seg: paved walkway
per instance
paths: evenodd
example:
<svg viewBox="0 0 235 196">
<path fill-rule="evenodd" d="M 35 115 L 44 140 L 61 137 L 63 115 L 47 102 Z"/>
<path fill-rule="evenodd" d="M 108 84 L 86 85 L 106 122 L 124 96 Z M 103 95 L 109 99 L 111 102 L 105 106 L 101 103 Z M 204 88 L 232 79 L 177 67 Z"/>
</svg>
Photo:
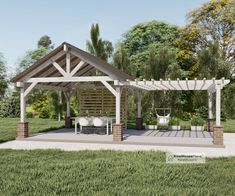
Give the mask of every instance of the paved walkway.
<svg viewBox="0 0 235 196">
<path fill-rule="evenodd" d="M 5 148 L 12 149 L 59 149 L 67 151 L 93 150 L 112 150 L 135 151 L 146 151 L 150 150 L 159 151 L 166 151 L 176 153 L 204 153 L 208 157 L 235 156 L 235 133 L 224 133 L 225 143 L 225 148 L 205 147 L 185 147 L 165 146 L 149 145 L 123 144 L 116 144 L 112 143 L 108 144 L 96 143 L 88 143 L 82 142 L 84 143 L 74 142 L 53 142 L 45 141 L 15 140 L 0 144 L 0 149 L 7 149 Z"/>
</svg>

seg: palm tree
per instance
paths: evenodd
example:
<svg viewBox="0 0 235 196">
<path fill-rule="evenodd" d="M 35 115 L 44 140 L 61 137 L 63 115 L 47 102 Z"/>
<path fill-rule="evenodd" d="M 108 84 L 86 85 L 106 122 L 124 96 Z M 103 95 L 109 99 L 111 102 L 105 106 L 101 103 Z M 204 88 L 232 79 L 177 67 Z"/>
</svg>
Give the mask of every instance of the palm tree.
<svg viewBox="0 0 235 196">
<path fill-rule="evenodd" d="M 99 25 L 97 24 L 92 24 L 90 32 L 90 39 L 92 40 L 87 40 L 86 44 L 87 48 L 88 51 L 95 56 L 96 56 L 106 61 L 108 61 L 108 59 L 111 55 L 113 51 L 112 43 L 106 40 L 102 40 L 100 37 Z"/>
</svg>

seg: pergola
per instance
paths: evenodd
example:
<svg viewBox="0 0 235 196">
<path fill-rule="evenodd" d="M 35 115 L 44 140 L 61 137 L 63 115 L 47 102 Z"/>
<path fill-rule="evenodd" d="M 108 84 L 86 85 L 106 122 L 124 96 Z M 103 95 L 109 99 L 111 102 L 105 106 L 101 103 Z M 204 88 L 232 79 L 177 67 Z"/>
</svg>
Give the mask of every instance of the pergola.
<svg viewBox="0 0 235 196">
<path fill-rule="evenodd" d="M 64 42 L 50 53 L 16 76 L 10 81 L 20 88 L 20 106 L 21 110 L 20 117 L 20 122 L 18 125 L 18 137 L 28 137 L 28 124 L 25 118 L 26 105 L 25 105 L 27 95 L 35 88 L 63 91 L 66 98 L 67 107 L 66 122 L 67 127 L 71 126 L 70 111 L 70 98 L 72 93 L 78 89 L 80 83 L 100 83 L 110 91 L 115 98 L 115 123 L 113 126 L 113 140 L 116 142 L 122 141 L 121 109 L 121 96 L 123 88 L 133 88 L 137 93 L 138 102 L 137 105 L 137 118 L 136 122 L 138 130 L 142 128 L 141 102 L 141 90 L 146 90 L 150 91 L 157 90 L 176 90 L 180 91 L 187 90 L 204 90 L 208 91 L 208 105 L 209 111 L 208 118 L 212 120 L 212 98 L 214 91 L 216 94 L 216 125 L 214 129 L 214 144 L 221 144 L 221 137 L 223 141 L 223 130 L 220 123 L 221 93 L 221 89 L 230 81 L 225 79 L 217 80 L 214 79 L 210 80 L 205 79 L 201 80 L 193 79 L 195 80 L 180 80 L 178 79 L 174 81 L 169 80 L 165 81 L 162 80 L 158 81 L 153 80 L 149 81 L 144 80 L 142 81 L 135 80 L 130 76 L 124 73 L 111 65 L 96 57 L 70 44 Z M 99 74 L 94 75 L 94 71 Z"/>
</svg>

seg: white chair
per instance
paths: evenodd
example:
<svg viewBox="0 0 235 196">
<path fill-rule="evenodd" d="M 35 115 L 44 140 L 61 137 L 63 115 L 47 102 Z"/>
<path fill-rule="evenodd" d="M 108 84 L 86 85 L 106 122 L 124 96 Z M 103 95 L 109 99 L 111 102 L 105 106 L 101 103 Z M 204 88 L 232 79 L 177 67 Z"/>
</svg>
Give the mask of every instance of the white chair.
<svg viewBox="0 0 235 196">
<path fill-rule="evenodd" d="M 96 127 L 102 127 L 106 126 L 106 131 L 108 136 L 108 119 L 106 117 L 102 117 L 98 118 L 100 117 L 96 117 L 94 118 L 93 119 L 93 125 Z"/>
<path fill-rule="evenodd" d="M 77 135 L 77 123 L 81 124 L 80 125 L 80 133 L 82 131 L 82 127 L 85 126 L 93 126 L 93 117 L 78 117 L 80 118 L 76 118 L 75 121 L 75 132 Z"/>
</svg>

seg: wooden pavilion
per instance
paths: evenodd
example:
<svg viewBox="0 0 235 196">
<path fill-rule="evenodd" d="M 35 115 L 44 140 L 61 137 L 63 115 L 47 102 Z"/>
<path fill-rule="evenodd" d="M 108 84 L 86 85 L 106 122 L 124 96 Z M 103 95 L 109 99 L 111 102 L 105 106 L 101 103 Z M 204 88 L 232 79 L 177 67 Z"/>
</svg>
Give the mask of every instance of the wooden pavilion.
<svg viewBox="0 0 235 196">
<path fill-rule="evenodd" d="M 214 79 L 210 80 L 202 79 L 204 80 L 180 80 L 178 79 L 174 81 L 170 80 L 164 81 L 163 80 L 157 81 L 153 80 L 149 81 L 144 80 L 142 81 L 135 80 L 130 76 L 114 67 L 106 62 L 70 44 L 64 42 L 57 48 L 22 72 L 17 75 L 10 81 L 20 88 L 20 108 L 21 106 L 20 121 L 17 128 L 18 138 L 28 137 L 28 124 L 26 120 L 26 96 L 35 88 L 63 91 L 66 98 L 67 108 L 65 123 L 66 127 L 71 127 L 70 104 L 70 98 L 73 92 L 80 90 L 80 100 L 81 104 L 80 111 L 80 115 L 86 115 L 88 110 L 90 115 L 94 116 L 102 113 L 106 113 L 115 118 L 115 123 L 113 126 L 113 141 L 118 142 L 123 141 L 123 126 L 127 121 L 127 103 L 126 99 L 127 93 L 126 89 L 131 88 L 137 93 L 137 101 L 136 129 L 142 129 L 143 119 L 141 113 L 141 90 L 153 91 L 154 90 L 175 90 L 180 91 L 203 90 L 208 92 L 208 121 L 209 129 L 214 130 L 213 139 L 214 144 L 223 145 L 223 129 L 220 122 L 221 104 L 221 90 L 230 81 L 223 78 L 219 80 Z M 216 98 L 216 124 L 212 127 L 212 121 L 213 117 L 212 110 L 212 97 L 215 92 Z"/>
</svg>

